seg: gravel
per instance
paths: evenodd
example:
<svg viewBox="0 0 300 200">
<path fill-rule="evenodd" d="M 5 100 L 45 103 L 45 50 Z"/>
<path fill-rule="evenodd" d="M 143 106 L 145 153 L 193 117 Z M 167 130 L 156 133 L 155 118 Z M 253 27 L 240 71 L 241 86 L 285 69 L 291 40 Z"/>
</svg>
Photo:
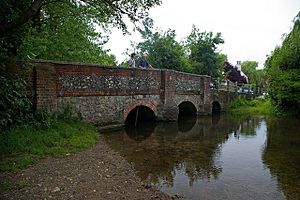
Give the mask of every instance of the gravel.
<svg viewBox="0 0 300 200">
<path fill-rule="evenodd" d="M 117 153 L 112 150 L 101 138 L 98 143 L 91 148 L 75 154 L 69 154 L 62 158 L 47 158 L 35 165 L 18 172 L 10 172 L 0 173 L 0 184 L 7 187 L 0 187 L 0 199 L 22 199 L 26 200 L 37 199 L 88 199 L 92 200 L 95 199 L 99 200 L 103 199 L 107 200 L 114 199 L 137 199 L 141 200 L 146 199 L 175 199 L 159 191 L 154 187 L 150 185 L 142 183 L 135 173 L 131 166 Z"/>
</svg>

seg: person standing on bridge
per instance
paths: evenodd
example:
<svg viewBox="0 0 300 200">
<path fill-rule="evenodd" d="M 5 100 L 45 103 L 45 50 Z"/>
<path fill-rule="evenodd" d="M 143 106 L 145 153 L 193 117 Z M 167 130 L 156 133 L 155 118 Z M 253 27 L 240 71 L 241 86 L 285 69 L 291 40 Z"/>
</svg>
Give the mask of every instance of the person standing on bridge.
<svg viewBox="0 0 300 200">
<path fill-rule="evenodd" d="M 136 55 L 137 54 L 133 53 L 130 55 L 130 60 L 128 62 L 129 67 L 131 68 L 135 68 L 136 67 L 135 63 L 135 59 Z"/>
<path fill-rule="evenodd" d="M 143 69 L 148 69 L 149 68 L 153 69 L 153 67 L 147 62 L 146 58 L 146 54 L 144 54 L 143 53 L 142 58 L 139 62 L 139 67 Z"/>
</svg>

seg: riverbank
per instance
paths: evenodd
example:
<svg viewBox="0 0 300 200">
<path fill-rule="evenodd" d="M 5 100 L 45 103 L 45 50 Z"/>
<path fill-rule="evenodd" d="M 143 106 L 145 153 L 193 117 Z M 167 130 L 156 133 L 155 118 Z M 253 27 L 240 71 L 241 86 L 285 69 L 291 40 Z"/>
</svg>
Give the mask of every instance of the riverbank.
<svg viewBox="0 0 300 200">
<path fill-rule="evenodd" d="M 275 115 L 276 113 L 275 109 L 271 102 L 271 100 L 267 98 L 265 99 L 263 98 L 259 99 L 249 100 L 242 98 L 238 97 L 232 102 L 231 102 L 226 111 L 228 113 L 240 114 L 267 115 Z"/>
<path fill-rule="evenodd" d="M 0 199 L 77 199 L 128 199 L 172 199 L 172 198 L 156 190 L 153 186 L 142 183 L 135 175 L 134 171 L 128 163 L 108 146 L 100 137 L 98 143 L 91 148 L 75 154 L 72 154 L 63 158 L 49 158 L 44 160 L 33 166 L 16 173 L 1 173 L 0 178 L 1 185 L 0 190 Z"/>
<path fill-rule="evenodd" d="M 81 120 L 75 118 L 59 119 L 54 118 L 50 120 L 47 126 L 39 124 L 38 125 L 26 123 L 12 128 L 8 131 L 4 132 L 0 134 L 0 171 L 14 171 L 26 168 L 27 167 L 38 162 L 47 156 L 58 157 L 64 156 L 90 147 L 96 143 L 99 135 L 97 129 L 90 124 Z"/>
<path fill-rule="evenodd" d="M 0 199 L 88 199 L 173 199 L 157 190 L 150 184 L 142 183 L 140 179 L 136 177 L 131 165 L 109 147 L 98 133 L 96 129 L 87 123 L 80 121 L 74 122 L 61 121 L 54 123 L 54 127 L 43 133 L 39 130 L 33 130 L 29 127 L 24 131 L 28 134 L 28 139 L 20 138 L 14 142 L 15 147 L 8 147 L 12 150 L 20 153 L 9 158 L 3 155 L 4 145 L 3 140 L 1 144 L 1 157 L 2 169 L 0 173 Z M 6 138 L 6 147 L 11 142 L 21 136 L 19 132 L 24 132 L 20 130 L 12 136 Z M 30 153 L 26 152 L 25 145 L 27 145 Z M 38 138 L 38 134 L 44 135 Z M 49 143 L 53 144 L 51 149 Z"/>
</svg>

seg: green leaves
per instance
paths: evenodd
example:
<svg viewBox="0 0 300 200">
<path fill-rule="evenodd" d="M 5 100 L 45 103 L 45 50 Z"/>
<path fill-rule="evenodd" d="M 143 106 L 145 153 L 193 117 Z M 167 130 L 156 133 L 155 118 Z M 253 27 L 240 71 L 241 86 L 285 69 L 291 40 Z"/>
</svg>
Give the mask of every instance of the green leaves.
<svg viewBox="0 0 300 200">
<path fill-rule="evenodd" d="M 225 43 L 221 36 L 221 33 L 217 33 L 215 36 L 212 32 L 202 32 L 194 26 L 193 26 L 192 30 L 186 41 L 186 45 L 190 51 L 189 59 L 192 64 L 192 68 L 193 68 L 192 72 L 199 74 L 210 75 L 211 77 L 216 78 L 220 76 L 222 69 L 221 67 L 225 60 L 221 59 L 222 57 L 217 51 L 217 45 Z"/>
<path fill-rule="evenodd" d="M 116 1 L 100 0 L 59 0 L 55 1 L 49 0 L 30 0 L 18 1 L 2 0 L 0 8 L 0 34 L 3 27 L 9 24 L 15 24 L 12 29 L 3 31 L 4 35 L 0 35 L 0 59 L 4 61 L 15 59 L 45 59 L 76 62 L 87 63 L 93 63 L 107 65 L 115 65 L 115 57 L 101 47 L 107 41 L 107 37 L 94 28 L 100 26 L 105 33 L 111 26 L 121 28 L 125 34 L 127 31 L 127 26 L 123 19 L 125 15 L 133 22 L 139 21 L 148 15 L 147 10 L 154 6 L 162 4 L 160 0 L 120 0 Z M 35 9 L 32 6 L 38 3 L 43 5 Z M 21 23 L 17 23 L 21 16 L 26 16 Z"/>
<path fill-rule="evenodd" d="M 272 54 L 267 60 L 265 64 L 268 70 L 269 92 L 272 99 L 276 104 L 280 108 L 285 111 L 290 111 L 299 115 L 300 113 L 300 11 L 294 22 L 294 26 L 292 30 L 285 38 L 283 42 L 281 47 L 276 47 Z"/>
<path fill-rule="evenodd" d="M 32 104 L 30 98 L 24 93 L 25 87 L 24 83 L 21 77 L 16 75 L 6 76 L 1 75 L 0 78 L 0 130 L 4 130 L 9 127 L 13 124 L 20 123 L 23 121 L 29 120 L 33 116 L 32 111 Z"/>
<path fill-rule="evenodd" d="M 157 32 L 153 33 L 148 30 L 143 36 L 145 40 L 137 45 L 141 52 L 141 53 L 146 52 L 148 55 L 148 59 L 152 66 L 156 68 L 162 68 L 171 69 L 188 72 L 189 70 L 189 66 L 187 58 L 185 55 L 185 50 L 183 46 L 175 40 L 176 35 L 174 30 L 169 30 L 165 32 L 161 33 Z"/>
<path fill-rule="evenodd" d="M 148 53 L 148 59 L 151 64 L 157 68 L 164 68 L 199 74 L 209 75 L 213 77 L 220 77 L 223 69 L 223 64 L 226 60 L 228 56 L 217 52 L 218 45 L 224 42 L 219 32 L 215 35 L 211 32 L 200 32 L 198 28 L 193 27 L 190 35 L 186 38 L 184 42 L 180 42 L 176 41 L 176 35 L 175 31 L 170 29 L 164 32 L 152 32 L 150 28 L 154 21 L 148 18 L 144 23 L 145 27 L 139 30 L 144 41 L 138 44 L 136 48 L 143 53 Z"/>
</svg>

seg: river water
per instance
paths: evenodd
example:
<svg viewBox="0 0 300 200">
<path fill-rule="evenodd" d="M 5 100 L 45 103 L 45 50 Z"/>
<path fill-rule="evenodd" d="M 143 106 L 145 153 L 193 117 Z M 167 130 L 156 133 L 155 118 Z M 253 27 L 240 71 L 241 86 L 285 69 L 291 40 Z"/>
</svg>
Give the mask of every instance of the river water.
<svg viewBox="0 0 300 200">
<path fill-rule="evenodd" d="M 143 181 L 154 185 L 167 194 L 181 196 L 187 199 L 223 199 L 237 200 L 248 199 L 263 200 L 300 199 L 300 119 L 283 119 L 248 116 L 222 116 L 213 116 L 180 118 L 178 122 L 164 123 L 140 123 L 137 128 L 127 128 L 104 135 L 105 140 L 111 147 L 122 155 L 134 168 L 137 174 Z"/>
</svg>

